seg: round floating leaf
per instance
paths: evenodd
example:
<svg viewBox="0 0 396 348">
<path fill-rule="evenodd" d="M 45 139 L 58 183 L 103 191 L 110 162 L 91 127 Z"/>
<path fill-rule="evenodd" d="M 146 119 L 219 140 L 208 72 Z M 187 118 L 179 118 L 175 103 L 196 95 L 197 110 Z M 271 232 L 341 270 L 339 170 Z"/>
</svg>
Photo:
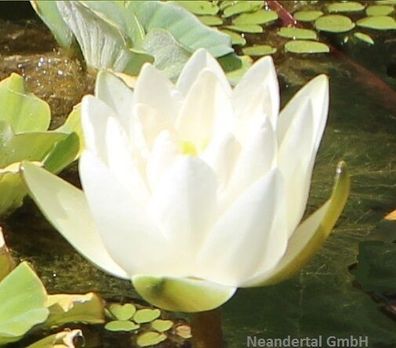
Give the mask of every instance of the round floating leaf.
<svg viewBox="0 0 396 348">
<path fill-rule="evenodd" d="M 305 29 L 293 27 L 283 27 L 278 31 L 278 35 L 282 37 L 295 39 L 310 40 L 315 40 L 317 39 L 317 35 L 315 31 L 309 29 Z"/>
<path fill-rule="evenodd" d="M 296 20 L 303 22 L 309 22 L 314 21 L 318 18 L 323 15 L 323 12 L 321 11 L 312 10 L 308 10 L 306 11 L 299 11 L 295 13 L 293 15 Z"/>
<path fill-rule="evenodd" d="M 234 25 L 226 26 L 226 28 L 236 31 L 244 33 L 261 33 L 263 32 L 263 28 L 259 25 L 251 24 L 241 24 L 239 25 Z"/>
<path fill-rule="evenodd" d="M 340 33 L 349 31 L 355 27 L 355 25 L 350 18 L 342 15 L 328 15 L 318 18 L 315 22 L 315 26 L 317 30 L 335 33 Z"/>
<path fill-rule="evenodd" d="M 146 323 L 151 322 L 156 319 L 160 316 L 161 312 L 159 309 L 143 309 L 136 311 L 136 312 L 133 317 L 133 320 L 137 323 Z"/>
<path fill-rule="evenodd" d="M 394 10 L 393 6 L 387 5 L 371 5 L 373 6 L 369 6 L 366 10 L 366 14 L 369 16 L 385 16 L 391 14 Z"/>
<path fill-rule="evenodd" d="M 140 328 L 140 325 L 137 324 L 133 322 L 126 320 L 116 320 L 118 321 L 114 321 L 108 322 L 105 326 L 106 330 L 115 332 L 124 331 L 128 332 L 136 330 Z"/>
<path fill-rule="evenodd" d="M 255 11 L 263 7 L 263 1 L 239 1 L 237 2 L 236 2 L 232 5 L 225 8 L 223 13 L 226 18 L 242 13 L 251 12 Z"/>
<path fill-rule="evenodd" d="M 260 10 L 253 13 L 245 13 L 240 15 L 233 20 L 233 24 L 237 25 L 252 24 L 265 24 L 271 22 L 272 22 L 278 19 L 278 14 L 274 11 L 270 11 Z"/>
<path fill-rule="evenodd" d="M 156 332 L 147 332 L 140 334 L 137 338 L 137 345 L 140 347 L 145 347 L 157 345 L 167 339 L 167 337 L 165 334 Z"/>
<path fill-rule="evenodd" d="M 166 320 L 156 319 L 158 320 L 154 320 L 151 324 L 151 327 L 155 330 L 159 332 L 164 332 L 168 330 L 173 327 L 173 322 L 170 320 Z"/>
<path fill-rule="evenodd" d="M 386 5 L 396 5 L 396 0 L 377 0 L 376 2 L 379 4 Z"/>
<path fill-rule="evenodd" d="M 215 16 L 200 16 L 199 18 L 202 23 L 209 26 L 218 26 L 223 24 L 223 20 L 219 17 Z"/>
<path fill-rule="evenodd" d="M 377 30 L 387 30 L 396 29 L 396 23 L 395 19 L 389 16 L 371 16 L 369 17 L 365 17 L 356 22 L 358 26 Z"/>
<path fill-rule="evenodd" d="M 329 47 L 325 44 L 324 43 L 305 40 L 292 40 L 294 41 L 290 41 L 285 44 L 285 50 L 288 52 L 296 53 L 300 54 L 313 53 L 328 53 L 329 51 Z"/>
<path fill-rule="evenodd" d="M 232 45 L 236 45 L 243 46 L 246 44 L 246 39 L 242 36 L 241 35 L 230 30 L 229 30 L 223 29 L 225 30 L 220 30 L 224 33 L 230 36 L 232 41 Z"/>
<path fill-rule="evenodd" d="M 181 1 L 177 0 L 179 1 L 173 1 L 170 3 L 183 7 L 192 13 L 198 15 L 215 15 L 219 12 L 219 8 L 217 5 L 210 1 Z"/>
<path fill-rule="evenodd" d="M 269 45 L 255 45 L 253 46 L 244 48 L 242 51 L 243 51 L 243 54 L 250 56 L 261 56 L 268 55 L 272 54 L 276 52 L 276 48 L 273 47 Z"/>
<path fill-rule="evenodd" d="M 365 6 L 358 2 L 348 1 L 346 2 L 341 2 L 329 4 L 327 7 L 329 12 L 355 12 L 362 11 L 365 7 Z"/>
<path fill-rule="evenodd" d="M 121 320 L 128 320 L 132 318 L 136 311 L 136 307 L 132 304 L 128 303 L 123 305 L 119 304 L 112 304 L 108 307 L 110 312 L 116 319 Z"/>
<path fill-rule="evenodd" d="M 360 32 L 356 32 L 355 34 L 354 32 L 354 36 L 358 39 L 362 41 L 372 45 L 373 43 L 374 45 L 374 40 L 368 35 Z"/>
<path fill-rule="evenodd" d="M 181 325 L 177 326 L 175 331 L 177 335 L 185 339 L 188 339 L 192 337 L 191 332 L 191 328 L 187 325 Z"/>
</svg>

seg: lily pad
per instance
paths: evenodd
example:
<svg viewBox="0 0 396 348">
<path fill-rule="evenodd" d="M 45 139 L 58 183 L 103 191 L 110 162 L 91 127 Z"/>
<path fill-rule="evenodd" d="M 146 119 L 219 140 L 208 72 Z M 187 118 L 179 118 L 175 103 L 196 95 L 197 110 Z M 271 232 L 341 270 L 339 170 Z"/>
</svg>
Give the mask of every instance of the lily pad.
<svg viewBox="0 0 396 348">
<path fill-rule="evenodd" d="M 243 51 L 243 54 L 250 56 L 263 56 L 272 54 L 276 52 L 277 51 L 276 48 L 273 47 L 269 45 L 255 45 L 253 46 L 244 48 L 242 51 Z"/>
<path fill-rule="evenodd" d="M 244 13 L 240 15 L 233 20 L 233 24 L 235 25 L 256 24 L 266 24 L 274 21 L 278 19 L 278 14 L 274 11 L 273 11 L 260 10 L 253 13 Z"/>
<path fill-rule="evenodd" d="M 209 26 L 219 26 L 223 24 L 223 20 L 219 17 L 215 16 L 200 16 L 199 18 L 202 23 Z"/>
<path fill-rule="evenodd" d="M 0 281 L 13 270 L 15 264 L 13 260 L 5 243 L 3 235 L 1 228 L 0 229 Z"/>
<path fill-rule="evenodd" d="M 137 324 L 131 321 L 125 320 L 116 320 L 118 321 L 113 321 L 109 322 L 105 325 L 105 329 L 109 331 L 117 332 L 121 331 L 126 332 L 128 332 L 136 330 L 140 328 L 140 325 Z"/>
<path fill-rule="evenodd" d="M 278 35 L 282 37 L 295 39 L 308 40 L 315 40 L 317 39 L 317 35 L 315 31 L 309 29 L 305 29 L 293 27 L 282 27 L 277 33 Z"/>
<path fill-rule="evenodd" d="M 75 348 L 74 341 L 79 339 L 83 340 L 82 331 L 77 329 L 75 330 L 66 329 L 66 330 L 49 336 L 34 343 L 28 346 L 27 348 Z"/>
<path fill-rule="evenodd" d="M 214 3 L 210 1 L 197 1 L 199 0 L 191 1 L 181 1 L 177 0 L 179 1 L 172 1 L 171 3 L 182 7 L 186 9 L 192 13 L 196 15 L 215 15 L 219 12 L 219 7 Z"/>
<path fill-rule="evenodd" d="M 224 17 L 228 18 L 229 17 L 242 13 L 251 12 L 255 11 L 263 7 L 263 1 L 238 1 L 231 5 L 226 7 L 223 12 Z"/>
<path fill-rule="evenodd" d="M 358 2 L 351 1 L 347 1 L 345 2 L 341 2 L 329 4 L 327 7 L 328 11 L 332 13 L 337 12 L 356 12 L 364 10 L 365 6 Z"/>
<path fill-rule="evenodd" d="M 137 345 L 140 347 L 145 347 L 154 346 L 162 342 L 167 339 L 166 335 L 162 333 L 154 332 L 149 331 L 141 334 L 137 337 Z"/>
<path fill-rule="evenodd" d="M 169 330 L 173 326 L 173 322 L 170 320 L 166 320 L 156 319 L 158 320 L 154 320 L 151 324 L 151 327 L 155 330 L 159 332 L 164 332 Z"/>
<path fill-rule="evenodd" d="M 357 25 L 361 27 L 373 29 L 378 30 L 387 30 L 396 29 L 396 23 L 395 19 L 389 16 L 370 16 L 361 19 L 357 21 Z"/>
<path fill-rule="evenodd" d="M 377 4 L 386 5 L 396 5 L 396 0 L 377 0 L 376 2 Z"/>
<path fill-rule="evenodd" d="M 239 25 L 234 25 L 226 26 L 226 28 L 239 32 L 246 33 L 261 33 L 263 32 L 263 28 L 259 25 L 253 24 L 241 24 Z"/>
<path fill-rule="evenodd" d="M 342 15 L 327 15 L 319 18 L 315 21 L 315 26 L 317 30 L 335 33 L 341 33 L 349 31 L 353 29 L 355 25 L 350 18 Z"/>
<path fill-rule="evenodd" d="M 319 42 L 304 40 L 294 40 L 287 42 L 285 45 L 285 51 L 300 54 L 322 53 L 327 53 L 330 51 L 328 46 L 326 44 Z"/>
<path fill-rule="evenodd" d="M 357 39 L 358 39 L 362 41 L 371 45 L 375 44 L 374 43 L 374 41 L 371 36 L 368 35 L 364 33 L 358 32 L 354 33 L 354 35 Z"/>
<path fill-rule="evenodd" d="M 136 323 L 146 323 L 151 322 L 156 319 L 160 316 L 161 312 L 159 309 L 140 309 L 134 314 L 133 319 Z"/>
<path fill-rule="evenodd" d="M 232 45 L 244 46 L 246 44 L 246 40 L 244 37 L 237 33 L 233 31 L 225 29 L 222 29 L 221 31 L 226 34 L 230 36 L 232 41 Z"/>
<path fill-rule="evenodd" d="M 314 21 L 318 18 L 323 15 L 323 12 L 322 11 L 314 10 L 306 10 L 304 11 L 298 11 L 293 14 L 293 17 L 297 20 L 303 22 L 310 22 Z"/>
<path fill-rule="evenodd" d="M 391 14 L 394 10 L 393 6 L 389 5 L 370 5 L 366 10 L 367 17 L 368 16 L 385 16 Z"/>
<path fill-rule="evenodd" d="M 191 332 L 191 327 L 187 325 L 180 325 L 176 327 L 175 331 L 177 335 L 185 339 L 188 339 L 192 337 Z"/>
<path fill-rule="evenodd" d="M 112 304 L 109 306 L 109 310 L 112 315 L 118 320 L 128 320 L 132 318 L 136 311 L 136 307 L 132 304 L 128 303 L 123 305 L 121 304 Z"/>
</svg>

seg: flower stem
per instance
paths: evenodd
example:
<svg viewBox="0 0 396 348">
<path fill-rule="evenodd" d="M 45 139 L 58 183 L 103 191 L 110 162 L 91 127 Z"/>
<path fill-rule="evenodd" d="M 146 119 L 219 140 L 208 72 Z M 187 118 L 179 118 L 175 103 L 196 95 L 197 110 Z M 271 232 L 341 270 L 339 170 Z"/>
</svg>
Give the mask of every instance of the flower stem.
<svg viewBox="0 0 396 348">
<path fill-rule="evenodd" d="M 191 324 L 192 330 L 192 338 L 193 348 L 220 348 L 224 346 L 223 341 L 222 326 L 221 313 L 220 309 L 214 309 L 214 310 L 202 312 L 194 313 L 192 316 L 192 320 Z"/>
</svg>

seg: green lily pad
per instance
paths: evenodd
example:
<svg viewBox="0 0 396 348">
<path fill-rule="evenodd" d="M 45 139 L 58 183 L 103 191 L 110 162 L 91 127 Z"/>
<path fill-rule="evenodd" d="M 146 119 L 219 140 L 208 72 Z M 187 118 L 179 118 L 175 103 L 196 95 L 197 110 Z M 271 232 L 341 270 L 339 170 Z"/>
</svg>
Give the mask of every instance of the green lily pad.
<svg viewBox="0 0 396 348">
<path fill-rule="evenodd" d="M 232 41 L 232 45 L 244 46 L 246 44 L 246 40 L 244 37 L 237 33 L 233 31 L 225 29 L 222 29 L 221 31 L 226 34 L 230 36 Z"/>
<path fill-rule="evenodd" d="M 317 39 L 317 35 L 315 31 L 309 29 L 305 29 L 293 27 L 282 27 L 277 33 L 278 35 L 282 37 L 295 39 L 306 40 L 315 40 Z"/>
<path fill-rule="evenodd" d="M 304 40 L 294 40 L 287 42 L 285 45 L 285 51 L 300 54 L 322 53 L 327 53 L 330 51 L 328 46 L 326 44 L 319 42 Z"/>
<path fill-rule="evenodd" d="M 159 309 L 140 309 L 134 314 L 133 319 L 136 323 L 146 323 L 151 322 L 156 319 L 160 316 L 161 312 Z"/>
<path fill-rule="evenodd" d="M 318 18 L 323 15 L 323 12 L 322 11 L 314 10 L 307 10 L 305 11 L 298 11 L 293 14 L 293 17 L 297 20 L 303 22 L 310 22 L 314 21 Z"/>
<path fill-rule="evenodd" d="M 109 322 L 105 325 L 105 329 L 109 331 L 118 332 L 122 331 L 124 332 L 128 332 L 136 330 L 140 328 L 140 325 L 137 324 L 133 322 L 126 320 L 116 320 L 118 321 L 113 321 Z"/>
<path fill-rule="evenodd" d="M 273 47 L 269 45 L 253 45 L 255 46 L 247 47 L 242 50 L 244 55 L 253 56 L 263 56 L 272 54 L 276 52 L 277 51 L 276 48 Z"/>
<path fill-rule="evenodd" d="M 393 6 L 389 5 L 370 5 L 366 10 L 367 17 L 368 16 L 385 16 L 391 14 L 394 10 Z"/>
<path fill-rule="evenodd" d="M 273 11 L 260 10 L 253 13 L 244 13 L 238 16 L 232 21 L 234 25 L 257 24 L 266 24 L 274 21 L 278 19 L 278 14 L 274 11 Z"/>
<path fill-rule="evenodd" d="M 342 15 L 327 15 L 318 18 L 315 22 L 315 26 L 317 30 L 335 33 L 341 33 L 349 31 L 353 29 L 355 25 L 350 18 Z"/>
<path fill-rule="evenodd" d="M 347 1 L 345 2 L 341 2 L 329 4 L 327 7 L 328 11 L 332 13 L 337 12 L 356 12 L 364 10 L 365 6 L 358 2 L 351 1 Z"/>
<path fill-rule="evenodd" d="M 250 67 L 252 65 L 253 61 L 251 57 L 247 55 L 246 55 L 239 57 L 241 63 L 240 67 L 231 71 L 227 72 L 226 76 L 229 81 L 230 81 L 231 85 L 235 86 L 241 79 Z"/>
<path fill-rule="evenodd" d="M 192 13 L 196 15 L 215 15 L 219 12 L 219 7 L 214 3 L 210 1 L 197 1 L 199 0 L 191 1 L 181 1 L 177 0 L 179 1 L 172 1 L 171 3 L 182 7 L 186 9 Z"/>
<path fill-rule="evenodd" d="M 173 323 L 171 320 L 166 320 L 156 319 L 158 320 L 154 320 L 151 324 L 151 327 L 155 330 L 159 332 L 163 332 L 167 331 L 171 328 L 172 328 L 174 324 Z"/>
<path fill-rule="evenodd" d="M 377 4 L 386 5 L 396 5 L 396 0 L 377 0 L 376 2 Z"/>
<path fill-rule="evenodd" d="M 72 348 L 75 347 L 70 345 L 73 341 L 77 339 L 83 339 L 82 331 L 77 329 L 73 330 L 66 329 L 66 330 L 49 336 L 42 339 L 28 346 L 27 348 Z"/>
<path fill-rule="evenodd" d="M 375 44 L 374 43 L 374 40 L 368 35 L 360 32 L 356 32 L 355 34 L 354 32 L 354 36 L 358 39 L 362 41 L 371 45 Z"/>
<path fill-rule="evenodd" d="M 361 27 L 373 29 L 378 30 L 392 30 L 396 29 L 396 23 L 395 19 L 389 16 L 370 16 L 361 19 L 357 21 L 357 25 Z"/>
<path fill-rule="evenodd" d="M 261 33 L 263 32 L 263 28 L 259 25 L 251 24 L 241 24 L 239 25 L 234 25 L 226 26 L 226 28 L 239 32 L 246 33 Z"/>
<path fill-rule="evenodd" d="M 145 347 L 154 346 L 162 342 L 167 339 L 166 335 L 162 333 L 154 332 L 149 331 L 141 334 L 137 337 L 137 345 L 140 347 Z"/>
<path fill-rule="evenodd" d="M 203 24 L 210 26 L 219 26 L 223 24 L 223 20 L 219 17 L 215 16 L 200 16 L 199 19 Z"/>
<path fill-rule="evenodd" d="M 241 13 L 252 12 L 253 12 L 263 7 L 263 1 L 237 1 L 239 2 L 234 2 L 234 4 L 226 7 L 223 12 L 225 18 L 226 17 L 227 18 Z"/>
<path fill-rule="evenodd" d="M 119 304 L 112 304 L 109 306 L 109 310 L 112 315 L 118 320 L 128 320 L 132 318 L 136 311 L 136 307 L 132 304 L 128 303 L 123 305 Z"/>
</svg>

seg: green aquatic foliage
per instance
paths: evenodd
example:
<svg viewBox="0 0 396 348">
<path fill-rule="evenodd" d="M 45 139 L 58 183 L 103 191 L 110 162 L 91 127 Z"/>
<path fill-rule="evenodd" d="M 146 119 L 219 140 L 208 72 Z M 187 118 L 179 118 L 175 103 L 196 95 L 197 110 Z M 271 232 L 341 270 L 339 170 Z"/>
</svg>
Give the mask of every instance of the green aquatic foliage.
<svg viewBox="0 0 396 348">
<path fill-rule="evenodd" d="M 11 256 L 9 251 L 5 243 L 1 228 L 0 229 L 0 281 L 6 276 L 10 273 L 15 266 L 15 262 Z"/>
<path fill-rule="evenodd" d="M 303 11 L 298 11 L 293 14 L 293 16 L 297 21 L 306 22 L 310 22 L 314 21 L 325 13 L 319 10 L 301 10 Z"/>
<path fill-rule="evenodd" d="M 385 16 L 391 14 L 394 10 L 393 6 L 389 5 L 372 5 L 368 7 L 367 6 L 366 12 L 367 16 Z"/>
<path fill-rule="evenodd" d="M 327 15 L 318 18 L 315 22 L 315 26 L 317 30 L 322 31 L 334 33 L 343 33 L 351 30 L 356 26 L 349 17 L 342 15 Z"/>
<path fill-rule="evenodd" d="M 285 48 L 286 52 L 288 52 L 300 54 L 323 53 L 327 53 L 330 51 L 329 47 L 325 44 L 324 43 L 306 40 L 291 40 L 293 41 L 289 41 L 285 44 Z"/>
<path fill-rule="evenodd" d="M 137 338 L 137 343 L 139 347 L 150 347 L 158 344 L 166 340 L 167 336 L 165 334 L 157 332 L 147 332 L 140 334 Z"/>
<path fill-rule="evenodd" d="M 353 36 L 360 40 L 371 45 L 374 44 L 374 41 L 371 36 L 368 35 L 364 33 L 359 32 L 355 32 Z"/>
<path fill-rule="evenodd" d="M 395 30 L 396 28 L 396 20 L 390 16 L 370 16 L 361 19 L 357 21 L 357 26 L 377 30 Z"/>
<path fill-rule="evenodd" d="M 63 130 L 47 131 L 51 118 L 50 110 L 47 103 L 26 91 L 22 77 L 16 74 L 12 75 L 0 82 L 0 216 L 9 213 L 21 205 L 23 199 L 26 194 L 26 190 L 19 174 L 20 161 L 29 160 L 54 172 L 58 172 L 75 159 L 79 149 L 78 137 L 70 126 L 69 131 Z"/>
<path fill-rule="evenodd" d="M 276 48 L 273 47 L 269 45 L 252 45 L 254 46 L 247 47 L 242 49 L 242 51 L 245 55 L 252 56 L 263 56 L 272 54 L 276 52 Z"/>
<path fill-rule="evenodd" d="M 338 2 L 332 3 L 327 6 L 328 10 L 330 13 L 335 12 L 335 13 L 340 12 L 357 12 L 361 11 L 365 9 L 364 5 L 358 2 L 352 1 L 348 1 L 346 2 Z"/>
<path fill-rule="evenodd" d="M 74 341 L 79 339 L 83 339 L 82 331 L 77 329 L 73 330 L 66 329 L 66 330 L 49 336 L 34 343 L 28 346 L 27 348 L 75 348 Z"/>
<path fill-rule="evenodd" d="M 278 32 L 277 34 L 282 37 L 295 39 L 308 40 L 315 40 L 317 39 L 317 35 L 315 31 L 309 29 L 305 29 L 293 27 L 282 27 Z"/>
</svg>

